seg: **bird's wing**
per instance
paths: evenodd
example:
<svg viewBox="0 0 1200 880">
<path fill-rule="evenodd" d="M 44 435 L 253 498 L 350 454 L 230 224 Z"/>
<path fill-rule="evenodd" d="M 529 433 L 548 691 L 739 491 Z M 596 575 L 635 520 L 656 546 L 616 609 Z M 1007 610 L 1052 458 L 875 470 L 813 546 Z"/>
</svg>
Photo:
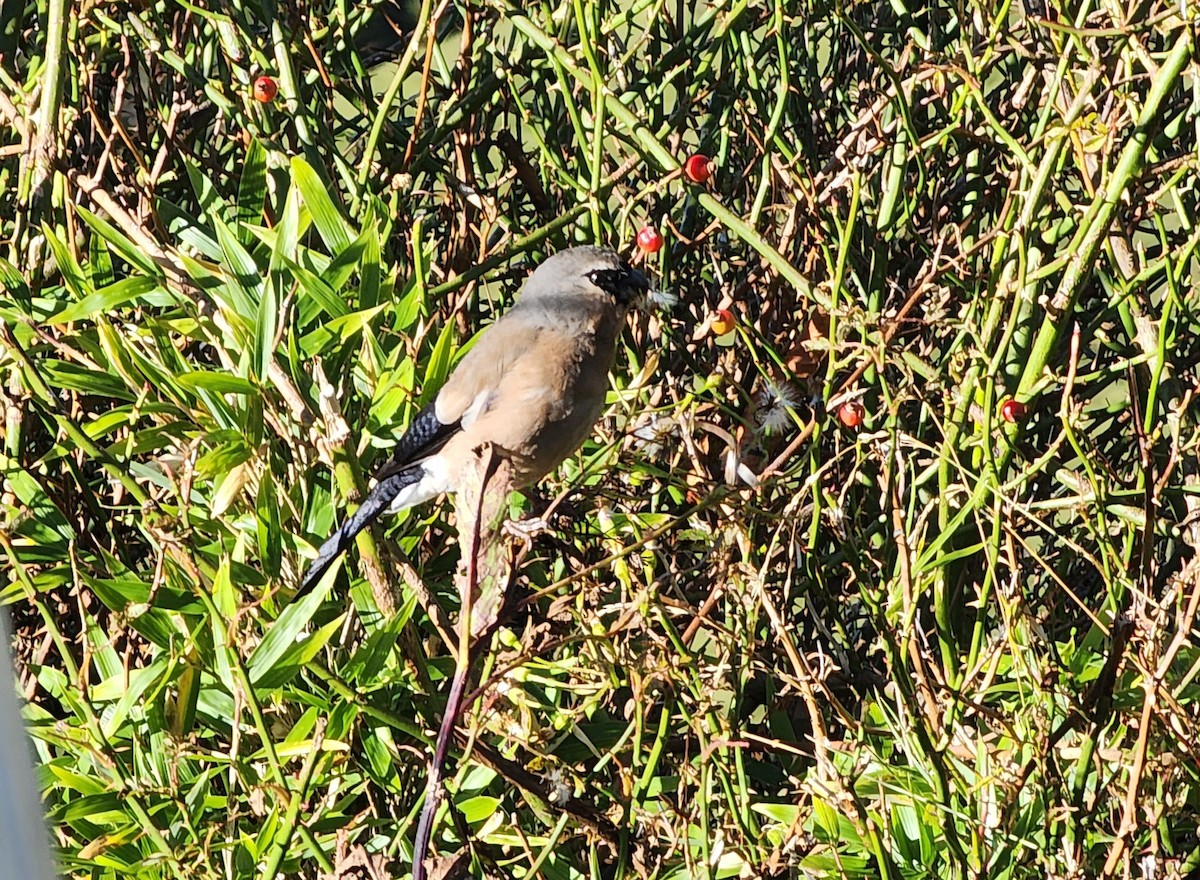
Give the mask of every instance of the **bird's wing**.
<svg viewBox="0 0 1200 880">
<path fill-rule="evenodd" d="M 538 326 L 530 326 L 523 320 L 520 312 L 510 312 L 481 333 L 473 346 L 457 365 L 433 401 L 421 410 L 394 449 L 391 458 L 378 469 L 375 479 L 382 480 L 437 452 L 461 429 L 470 425 L 479 414 L 488 408 L 504 377 L 511 367 L 532 345 L 541 331 Z"/>
<path fill-rule="evenodd" d="M 460 428 L 461 420 L 456 419 L 444 424 L 436 414 L 436 401 L 425 406 L 412 421 L 404 434 L 393 450 L 391 458 L 380 467 L 376 473 L 376 479 L 381 481 L 403 470 L 412 464 L 437 452 Z"/>
<path fill-rule="evenodd" d="M 441 423 L 460 422 L 465 429 L 482 413 L 489 409 L 494 397 L 515 363 L 534 350 L 543 330 L 538 322 L 530 322 L 517 305 L 483 333 L 455 368 L 434 402 L 436 416 Z"/>
</svg>

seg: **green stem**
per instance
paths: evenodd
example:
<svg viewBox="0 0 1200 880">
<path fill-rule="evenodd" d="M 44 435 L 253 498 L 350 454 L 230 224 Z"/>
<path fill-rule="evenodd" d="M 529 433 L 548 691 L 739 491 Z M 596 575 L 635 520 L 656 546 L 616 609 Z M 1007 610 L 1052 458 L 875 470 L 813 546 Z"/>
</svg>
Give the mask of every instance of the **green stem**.
<svg viewBox="0 0 1200 880">
<path fill-rule="evenodd" d="M 1040 327 L 1020 382 L 1019 392 L 1026 392 L 1034 386 L 1041 376 L 1049 357 L 1063 330 L 1068 325 L 1081 289 L 1091 272 L 1097 255 L 1110 229 L 1118 206 L 1125 192 L 1139 172 L 1153 131 L 1159 123 L 1159 109 L 1176 84 L 1191 55 L 1193 35 L 1190 29 L 1184 29 L 1155 77 L 1136 126 L 1104 190 L 1091 204 L 1078 231 L 1065 251 L 1070 255 L 1052 304 L 1054 312 Z M 1005 455 L 1005 464 L 1012 457 L 1010 452 Z"/>
</svg>

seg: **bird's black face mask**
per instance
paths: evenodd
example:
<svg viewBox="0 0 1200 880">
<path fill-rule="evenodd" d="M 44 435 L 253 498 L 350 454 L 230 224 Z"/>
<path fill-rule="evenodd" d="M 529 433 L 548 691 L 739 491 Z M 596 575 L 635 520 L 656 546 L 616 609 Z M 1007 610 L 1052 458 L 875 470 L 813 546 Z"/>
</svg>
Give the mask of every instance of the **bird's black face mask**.
<svg viewBox="0 0 1200 880">
<path fill-rule="evenodd" d="M 588 273 L 588 279 L 611 296 L 622 306 L 626 306 L 641 299 L 651 287 L 648 279 L 639 271 L 631 267 L 628 263 L 622 262 L 619 268 L 598 269 Z"/>
</svg>

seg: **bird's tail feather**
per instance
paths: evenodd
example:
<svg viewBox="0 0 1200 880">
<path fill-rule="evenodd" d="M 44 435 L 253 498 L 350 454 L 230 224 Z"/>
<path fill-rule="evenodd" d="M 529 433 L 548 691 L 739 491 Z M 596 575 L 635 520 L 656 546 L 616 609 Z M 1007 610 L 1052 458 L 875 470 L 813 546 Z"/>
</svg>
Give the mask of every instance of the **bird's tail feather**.
<svg viewBox="0 0 1200 880">
<path fill-rule="evenodd" d="M 298 598 L 311 590 L 342 553 L 350 546 L 356 536 L 388 508 L 402 490 L 420 481 L 425 474 L 420 464 L 405 469 L 377 483 L 360 506 L 345 521 L 320 547 L 317 556 L 308 569 L 294 598 Z"/>
</svg>

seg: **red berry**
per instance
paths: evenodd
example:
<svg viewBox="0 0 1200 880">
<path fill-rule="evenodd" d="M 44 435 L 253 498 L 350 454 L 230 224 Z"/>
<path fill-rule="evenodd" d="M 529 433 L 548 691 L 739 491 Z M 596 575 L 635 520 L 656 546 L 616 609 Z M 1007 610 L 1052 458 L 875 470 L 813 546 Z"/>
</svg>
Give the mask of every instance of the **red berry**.
<svg viewBox="0 0 1200 880">
<path fill-rule="evenodd" d="M 253 88 L 254 99 L 262 103 L 268 103 L 274 100 L 278 92 L 278 88 L 277 84 L 273 78 L 264 75 L 257 78 L 254 83 Z"/>
<path fill-rule="evenodd" d="M 1007 398 L 1000 403 L 999 410 L 1001 416 L 1006 422 L 1015 423 L 1024 419 L 1028 411 L 1028 407 L 1024 404 L 1012 398 Z"/>
<path fill-rule="evenodd" d="M 849 401 L 842 404 L 839 408 L 837 415 L 840 422 L 847 428 L 856 429 L 862 425 L 865 414 L 865 410 L 861 403 L 854 401 Z"/>
<path fill-rule="evenodd" d="M 735 318 L 732 312 L 727 309 L 719 309 L 713 315 L 711 319 L 710 326 L 711 330 L 714 335 L 721 336 L 727 334 L 733 330 L 735 325 Z"/>
<path fill-rule="evenodd" d="M 697 153 L 690 156 L 686 161 L 684 167 L 684 172 L 688 179 L 696 183 L 704 183 L 710 179 L 716 165 L 707 155 Z"/>
<path fill-rule="evenodd" d="M 664 243 L 664 239 L 660 232 L 653 226 L 647 225 L 642 228 L 637 234 L 636 241 L 639 248 L 644 252 L 648 254 L 653 254 L 659 251 Z"/>
</svg>

